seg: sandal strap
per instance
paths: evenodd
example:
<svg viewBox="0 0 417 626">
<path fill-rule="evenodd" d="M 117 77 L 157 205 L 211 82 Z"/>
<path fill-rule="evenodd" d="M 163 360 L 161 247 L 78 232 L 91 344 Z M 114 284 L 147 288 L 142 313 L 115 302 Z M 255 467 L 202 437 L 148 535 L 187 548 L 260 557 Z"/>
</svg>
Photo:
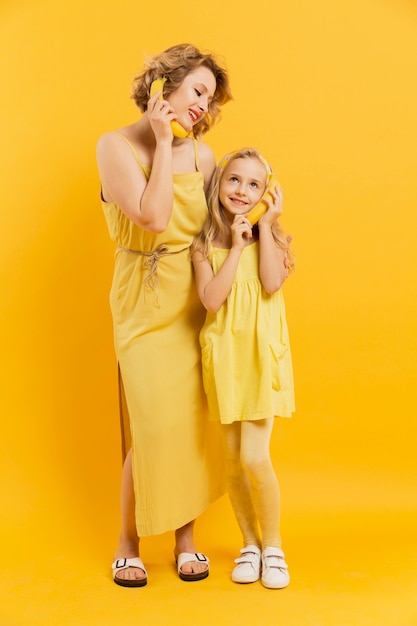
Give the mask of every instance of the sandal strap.
<svg viewBox="0 0 417 626">
<path fill-rule="evenodd" d="M 194 562 L 209 563 L 208 557 L 202 553 L 191 553 L 181 552 L 176 558 L 177 563 L 178 567 L 178 572 L 184 564 L 190 562 Z"/>
<path fill-rule="evenodd" d="M 140 557 L 134 557 L 132 558 L 121 558 L 117 559 L 112 563 L 113 577 L 115 577 L 117 572 L 130 567 L 135 567 L 141 569 L 147 577 L 147 572 L 145 567 Z"/>
</svg>

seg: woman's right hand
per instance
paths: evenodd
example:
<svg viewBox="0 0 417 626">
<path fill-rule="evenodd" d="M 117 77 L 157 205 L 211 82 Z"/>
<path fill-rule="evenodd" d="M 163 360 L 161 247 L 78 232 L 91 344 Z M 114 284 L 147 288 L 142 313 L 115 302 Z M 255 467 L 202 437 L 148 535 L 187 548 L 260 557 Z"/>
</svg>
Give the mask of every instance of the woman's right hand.
<svg viewBox="0 0 417 626">
<path fill-rule="evenodd" d="M 171 127 L 170 122 L 176 118 L 174 110 L 167 100 L 160 99 L 161 92 L 158 92 L 150 98 L 148 102 L 147 110 L 150 124 L 154 133 L 157 142 L 164 139 L 172 142 L 173 138 L 173 133 Z"/>
</svg>

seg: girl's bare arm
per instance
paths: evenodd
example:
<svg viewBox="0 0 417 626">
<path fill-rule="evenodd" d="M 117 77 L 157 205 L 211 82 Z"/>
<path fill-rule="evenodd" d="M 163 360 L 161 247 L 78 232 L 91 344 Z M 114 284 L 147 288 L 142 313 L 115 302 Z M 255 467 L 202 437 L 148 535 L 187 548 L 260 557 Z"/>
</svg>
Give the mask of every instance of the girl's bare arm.
<svg viewBox="0 0 417 626">
<path fill-rule="evenodd" d="M 286 266 L 286 253 L 274 240 L 271 228 L 273 223 L 279 218 L 282 213 L 282 190 L 278 187 L 271 191 L 272 200 L 267 200 L 269 207 L 267 211 L 259 221 L 258 225 L 259 231 L 259 246 L 260 250 L 259 265 L 260 280 L 267 293 L 273 293 L 281 288 L 282 285 L 288 276 L 288 270 Z"/>
<path fill-rule="evenodd" d="M 231 290 L 236 273 L 242 251 L 245 246 L 245 238 L 251 234 L 251 224 L 242 216 L 236 216 L 231 227 L 232 246 L 223 264 L 215 276 L 209 261 L 197 247 L 192 257 L 199 296 L 205 308 L 211 312 L 217 312 L 226 300 Z"/>
</svg>

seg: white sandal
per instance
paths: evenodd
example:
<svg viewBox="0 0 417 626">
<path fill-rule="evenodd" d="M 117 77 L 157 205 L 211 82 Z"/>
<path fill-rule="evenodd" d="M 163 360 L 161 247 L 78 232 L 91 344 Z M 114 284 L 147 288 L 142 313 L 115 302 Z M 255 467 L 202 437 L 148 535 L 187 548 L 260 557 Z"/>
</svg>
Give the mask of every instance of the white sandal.
<svg viewBox="0 0 417 626">
<path fill-rule="evenodd" d="M 112 563 L 113 577 L 115 583 L 121 586 L 128 587 L 141 587 L 147 585 L 147 572 L 142 561 L 139 556 L 132 558 L 120 558 L 116 560 Z M 140 568 L 145 574 L 144 578 L 127 579 L 121 578 L 117 576 L 117 572 L 130 567 Z"/>
<path fill-rule="evenodd" d="M 179 578 L 184 581 L 197 581 L 205 579 L 209 576 L 209 558 L 202 553 L 188 553 L 184 552 L 179 554 L 176 558 L 176 560 Z M 186 563 L 190 562 L 207 563 L 207 569 L 201 572 L 197 573 L 189 572 L 191 573 L 183 572 L 181 567 Z"/>
<path fill-rule="evenodd" d="M 233 570 L 231 576 L 233 582 L 240 583 L 253 583 L 260 579 L 261 557 L 261 551 L 257 546 L 249 545 L 240 550 L 242 556 L 234 560 L 237 565 Z"/>
<path fill-rule="evenodd" d="M 290 579 L 288 571 L 288 566 L 284 559 L 284 553 L 280 548 L 268 547 L 262 553 L 262 585 L 271 589 L 280 589 L 288 586 Z"/>
</svg>

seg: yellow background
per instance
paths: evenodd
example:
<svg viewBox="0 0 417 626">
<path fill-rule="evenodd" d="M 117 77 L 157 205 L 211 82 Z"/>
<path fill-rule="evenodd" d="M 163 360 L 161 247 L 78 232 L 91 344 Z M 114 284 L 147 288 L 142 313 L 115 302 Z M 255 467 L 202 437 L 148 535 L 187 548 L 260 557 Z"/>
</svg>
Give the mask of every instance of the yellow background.
<svg viewBox="0 0 417 626">
<path fill-rule="evenodd" d="M 417 114 L 417 8 L 412 0 L 319 0 L 189 3 L 72 0 L 71 4 L 44 0 L 2 0 L 0 8 L 1 105 L 1 369 L 2 427 L 0 455 L 2 570 L 0 622 L 4 626 L 116 624 L 260 624 L 269 619 L 292 626 L 416 625 L 415 605 L 417 464 L 416 339 Z M 223 109 L 223 120 L 205 139 L 217 156 L 248 144 L 258 147 L 278 171 L 285 197 L 284 227 L 293 235 L 298 269 L 284 287 L 295 369 L 297 412 L 293 420 L 277 420 L 271 448 L 283 490 L 282 529 L 293 582 L 285 592 L 271 592 L 257 586 L 235 586 L 227 578 L 241 540 L 226 497 L 212 506 L 196 526 L 199 548 L 210 553 L 213 573 L 206 582 L 188 586 L 177 580 L 172 567 L 172 535 L 144 540 L 143 553 L 151 581 L 144 590 L 124 590 L 111 583 L 109 568 L 119 526 L 120 457 L 116 373 L 108 299 L 114 255 L 100 208 L 95 146 L 99 134 L 133 121 L 138 113 L 129 97 L 131 80 L 146 56 L 186 40 L 223 57 L 230 73 L 234 100 Z"/>
</svg>

